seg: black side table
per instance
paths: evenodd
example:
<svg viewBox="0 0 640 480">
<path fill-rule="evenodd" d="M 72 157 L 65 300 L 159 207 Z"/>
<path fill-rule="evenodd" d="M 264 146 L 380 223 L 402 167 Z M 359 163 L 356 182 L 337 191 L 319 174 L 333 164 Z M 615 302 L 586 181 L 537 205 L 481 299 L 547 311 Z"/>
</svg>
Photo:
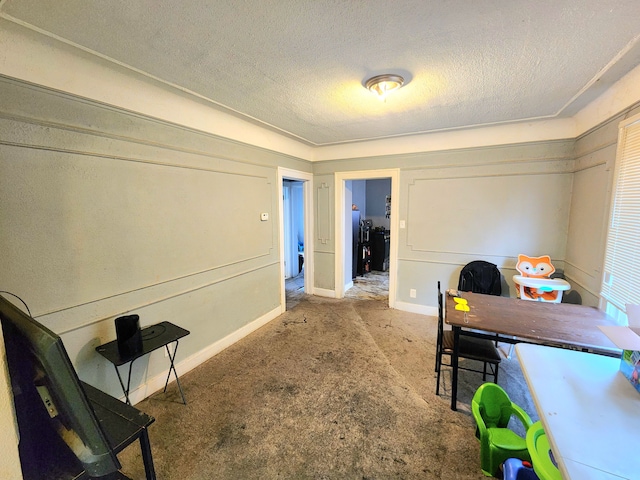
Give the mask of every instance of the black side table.
<svg viewBox="0 0 640 480">
<path fill-rule="evenodd" d="M 190 332 L 169 322 L 162 322 L 155 325 L 149 326 L 141 329 L 142 343 L 142 350 L 134 355 L 122 357 L 118 349 L 117 340 L 96 347 L 96 351 L 114 365 L 115 369 L 126 399 L 126 403 L 131 405 L 129 397 L 130 385 L 133 361 L 151 352 L 164 346 L 170 360 L 170 367 L 164 389 L 165 393 L 172 371 L 173 371 L 183 402 L 186 405 L 184 394 L 174 365 L 174 361 L 177 351 L 179 339 L 184 337 L 190 334 Z M 129 363 L 129 367 L 126 388 L 120 374 L 119 367 Z M 168 345 L 174 342 L 176 344 L 172 355 Z"/>
</svg>

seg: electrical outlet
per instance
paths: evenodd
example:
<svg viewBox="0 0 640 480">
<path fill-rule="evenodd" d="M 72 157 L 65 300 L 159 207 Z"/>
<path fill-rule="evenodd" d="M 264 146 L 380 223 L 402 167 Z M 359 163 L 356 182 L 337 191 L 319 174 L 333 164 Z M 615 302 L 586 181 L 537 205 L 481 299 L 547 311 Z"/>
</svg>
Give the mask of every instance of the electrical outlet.
<svg viewBox="0 0 640 480">
<path fill-rule="evenodd" d="M 410 298 L 416 298 L 416 293 L 417 295 L 416 289 L 410 289 L 409 296 L 410 294 Z"/>
</svg>

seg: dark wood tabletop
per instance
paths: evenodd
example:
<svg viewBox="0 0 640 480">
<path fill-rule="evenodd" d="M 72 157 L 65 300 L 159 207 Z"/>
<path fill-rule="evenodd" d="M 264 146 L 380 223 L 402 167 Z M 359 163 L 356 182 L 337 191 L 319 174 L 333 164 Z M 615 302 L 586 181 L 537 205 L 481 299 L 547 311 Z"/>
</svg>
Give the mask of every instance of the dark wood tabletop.
<svg viewBox="0 0 640 480">
<path fill-rule="evenodd" d="M 126 356 L 121 355 L 118 349 L 117 339 L 96 348 L 96 351 L 116 366 L 120 366 L 132 361 L 181 338 L 190 334 L 188 330 L 182 328 L 167 321 L 146 327 L 141 329 L 142 343 L 142 350 L 132 355 Z"/>
<path fill-rule="evenodd" d="M 615 352 L 620 351 L 598 327 L 598 325 L 616 325 L 615 321 L 604 312 L 594 307 L 564 303 L 535 302 L 515 298 L 460 292 L 460 296 L 466 299 L 470 309 L 465 316 L 463 311 L 455 310 L 455 303 L 452 296 L 446 295 L 446 323 L 452 326 L 486 331 L 537 343 L 545 343 Z"/>
</svg>

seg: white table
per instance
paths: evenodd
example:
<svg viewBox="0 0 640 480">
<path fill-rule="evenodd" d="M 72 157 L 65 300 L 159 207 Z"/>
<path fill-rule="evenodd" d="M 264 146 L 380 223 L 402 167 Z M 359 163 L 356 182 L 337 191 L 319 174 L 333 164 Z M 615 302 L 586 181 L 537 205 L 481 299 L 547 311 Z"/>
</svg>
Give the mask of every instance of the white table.
<svg viewBox="0 0 640 480">
<path fill-rule="evenodd" d="M 516 352 L 538 413 L 543 425 L 564 480 L 585 480 L 592 479 L 605 480 L 640 479 L 640 395 L 619 371 L 620 359 L 571 350 L 522 343 L 516 345 Z"/>
</svg>

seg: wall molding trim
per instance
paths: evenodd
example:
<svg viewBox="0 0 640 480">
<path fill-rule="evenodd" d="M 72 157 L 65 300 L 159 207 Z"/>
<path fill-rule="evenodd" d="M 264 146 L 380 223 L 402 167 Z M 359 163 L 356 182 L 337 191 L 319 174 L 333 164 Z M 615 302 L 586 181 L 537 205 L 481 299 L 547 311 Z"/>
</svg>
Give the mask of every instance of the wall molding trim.
<svg viewBox="0 0 640 480">
<path fill-rule="evenodd" d="M 576 141 L 581 139 L 589 135 L 600 128 L 612 122 L 618 122 L 622 121 L 627 118 L 632 111 L 640 106 L 640 101 L 637 101 L 618 112 L 614 114 L 580 134 L 575 137 Z"/>
<path fill-rule="evenodd" d="M 572 261 L 565 260 L 565 265 L 570 266 L 576 270 L 577 270 L 583 273 L 589 277 L 594 279 L 595 281 L 596 277 L 596 276 L 585 267 L 576 264 L 571 262 Z"/>
<path fill-rule="evenodd" d="M 323 182 L 314 187 L 316 191 L 315 196 L 315 209 L 314 214 L 316 226 L 316 239 L 322 244 L 328 244 L 331 239 L 331 225 L 330 220 L 327 216 L 320 213 L 324 211 L 329 212 L 330 210 L 330 186 L 325 182 Z"/>
<path fill-rule="evenodd" d="M 267 268 L 277 265 L 277 261 L 253 268 L 246 268 L 240 271 L 226 273 L 212 280 L 200 279 L 204 276 L 226 267 L 222 266 L 211 269 L 139 288 L 133 291 L 123 292 L 111 297 L 98 299 L 79 305 L 70 306 L 63 309 L 33 316 L 61 336 L 68 333 L 113 318 L 118 315 L 124 314 L 170 300 L 185 295 Z M 127 305 L 127 310 L 123 311 L 121 305 Z"/>
<path fill-rule="evenodd" d="M 585 283 L 575 279 L 576 278 L 568 274 L 566 276 L 567 281 L 571 284 L 572 287 L 571 290 L 575 290 L 574 286 L 578 286 L 591 295 L 596 298 L 600 298 L 600 293 L 593 290 L 594 289 L 584 284 Z"/>
<path fill-rule="evenodd" d="M 517 256 L 507 255 L 500 255 L 473 253 L 427 250 L 412 250 L 413 251 L 417 251 L 442 255 L 447 255 L 451 256 L 455 255 L 462 256 L 467 256 L 470 258 L 464 261 L 456 260 L 442 260 L 418 258 L 413 258 L 401 257 L 397 261 L 413 262 L 434 264 L 449 265 L 463 266 L 474 260 L 485 260 L 493 257 L 505 260 L 513 260 L 513 270 L 517 261 Z M 412 247 L 409 243 L 408 246 Z"/>
<path fill-rule="evenodd" d="M 145 164 L 163 167 L 183 169 L 211 173 L 217 173 L 225 175 L 238 176 L 262 179 L 269 183 L 267 175 L 248 174 L 239 172 L 233 172 L 219 168 L 207 168 L 207 167 L 160 161 L 147 158 L 147 159 L 138 157 L 107 154 L 95 151 L 70 149 L 41 145 L 5 141 L 0 139 L 0 145 L 4 145 L 19 148 L 27 148 L 37 150 L 41 150 L 72 155 L 84 156 L 100 158 L 111 160 Z M 211 158 L 229 160 L 218 156 L 206 155 Z M 158 146 L 161 148 L 171 149 L 171 147 Z M 237 163 L 243 163 L 247 164 L 248 162 L 237 161 Z M 263 166 L 256 163 L 254 166 Z M 103 136 L 105 139 L 109 136 Z"/>
<path fill-rule="evenodd" d="M 582 157 L 588 156 L 605 149 L 609 147 L 617 145 L 617 137 L 608 141 L 592 146 L 591 148 L 577 152 L 575 158 L 578 159 Z"/>
<path fill-rule="evenodd" d="M 18 87 L 25 88 L 46 95 L 63 98 L 64 100 L 129 117 L 133 117 L 142 121 L 179 130 L 210 140 L 214 140 L 231 145 L 239 146 L 279 157 L 284 157 L 310 165 L 312 162 L 306 159 L 237 140 L 201 130 L 192 127 L 162 119 L 110 104 L 23 80 L 7 76 L 0 73 L 0 82 Z M 221 159 L 251 165 L 263 166 L 263 164 L 253 161 L 248 161 L 245 156 L 212 154 L 205 149 L 193 149 L 158 141 L 151 141 L 131 136 L 114 133 L 108 133 L 104 130 L 97 128 L 89 128 L 76 125 L 38 118 L 14 114 L 0 110 L 0 118 L 34 124 L 47 128 L 54 128 L 77 133 L 134 143 L 145 146 L 165 149 L 183 153 L 200 155 L 215 159 Z"/>
</svg>

